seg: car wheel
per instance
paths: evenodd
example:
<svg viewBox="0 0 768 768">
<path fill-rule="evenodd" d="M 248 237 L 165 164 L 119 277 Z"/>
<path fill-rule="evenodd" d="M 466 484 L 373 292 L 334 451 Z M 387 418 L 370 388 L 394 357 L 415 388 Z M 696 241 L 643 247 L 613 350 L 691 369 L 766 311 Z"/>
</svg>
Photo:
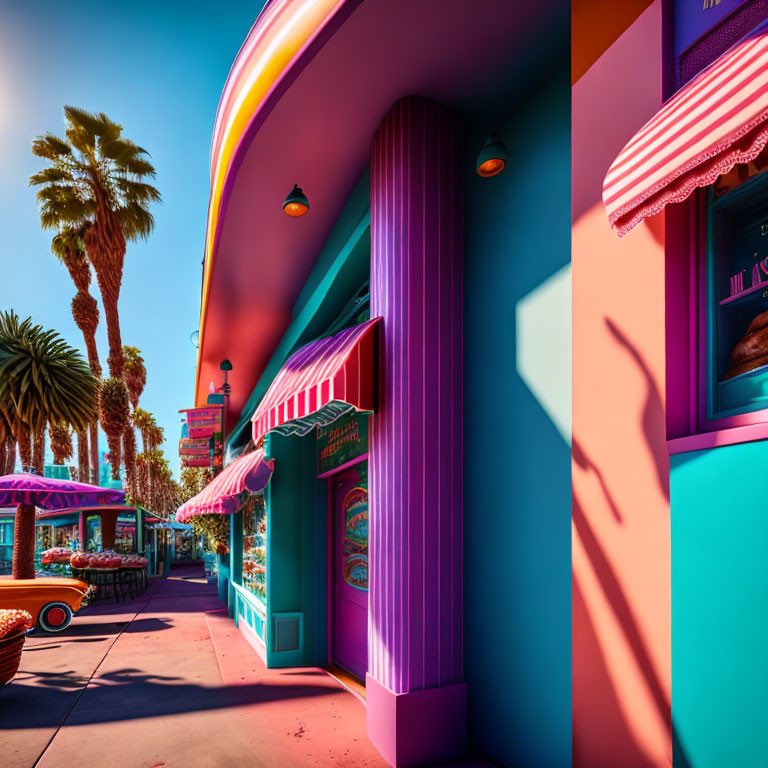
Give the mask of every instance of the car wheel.
<svg viewBox="0 0 768 768">
<path fill-rule="evenodd" d="M 73 616 L 73 611 L 66 603 L 56 602 L 45 605 L 40 612 L 38 619 L 38 627 L 43 630 L 49 632 L 58 632 L 68 627 L 72 620 Z"/>
</svg>

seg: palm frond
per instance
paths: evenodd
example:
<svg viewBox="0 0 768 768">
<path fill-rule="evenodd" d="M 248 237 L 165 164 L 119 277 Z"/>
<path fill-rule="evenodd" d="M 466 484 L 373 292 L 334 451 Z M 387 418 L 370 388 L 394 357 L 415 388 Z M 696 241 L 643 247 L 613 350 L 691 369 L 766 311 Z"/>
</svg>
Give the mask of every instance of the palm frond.
<svg viewBox="0 0 768 768">
<path fill-rule="evenodd" d="M 145 205 L 151 202 L 161 202 L 161 193 L 153 186 L 143 182 L 135 181 L 125 178 L 118 178 L 115 182 L 126 202 L 134 202 Z"/>
<path fill-rule="evenodd" d="M 29 184 L 35 186 L 44 184 L 55 183 L 64 181 L 73 182 L 74 180 L 71 172 L 63 167 L 57 165 L 45 169 L 31 176 L 29 180 Z"/>
<path fill-rule="evenodd" d="M 57 160 L 64 156 L 71 155 L 71 149 L 68 143 L 51 133 L 47 133 L 37 137 L 32 143 L 32 150 L 33 154 L 39 157 L 50 160 Z"/>
</svg>

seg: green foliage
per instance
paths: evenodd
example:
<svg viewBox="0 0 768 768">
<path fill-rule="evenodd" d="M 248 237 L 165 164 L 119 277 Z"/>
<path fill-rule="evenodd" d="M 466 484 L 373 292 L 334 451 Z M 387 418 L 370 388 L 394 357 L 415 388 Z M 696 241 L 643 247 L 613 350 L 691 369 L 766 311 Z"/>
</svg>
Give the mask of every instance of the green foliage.
<svg viewBox="0 0 768 768">
<path fill-rule="evenodd" d="M 219 514 L 204 514 L 192 517 L 192 523 L 195 536 L 205 536 L 208 548 L 213 551 L 219 543 L 228 546 L 230 534 L 230 516 Z"/>
<path fill-rule="evenodd" d="M 53 330 L 45 330 L 41 325 L 33 325 L 30 317 L 22 321 L 13 311 L 0 313 L 0 408 L 7 422 L 15 429 L 21 426 L 36 434 L 44 430 L 48 423 L 71 426 L 76 430 L 86 429 L 95 420 L 99 383 L 78 351 L 71 347 Z"/>
<path fill-rule="evenodd" d="M 49 162 L 49 166 L 30 177 L 30 185 L 38 187 L 37 197 L 43 227 L 56 229 L 96 221 L 105 207 L 117 220 L 126 239 L 146 238 L 154 227 L 154 219 L 148 208 L 150 203 L 160 202 L 161 194 L 146 179 L 155 177 L 155 170 L 146 150 L 122 136 L 122 127 L 103 113 L 92 113 L 70 106 L 65 106 L 66 140 L 49 133 L 37 137 L 32 144 L 33 154 Z"/>
<path fill-rule="evenodd" d="M 180 492 L 179 502 L 184 503 L 194 496 L 201 492 L 210 480 L 210 469 L 203 467 L 182 467 L 181 471 Z"/>
</svg>

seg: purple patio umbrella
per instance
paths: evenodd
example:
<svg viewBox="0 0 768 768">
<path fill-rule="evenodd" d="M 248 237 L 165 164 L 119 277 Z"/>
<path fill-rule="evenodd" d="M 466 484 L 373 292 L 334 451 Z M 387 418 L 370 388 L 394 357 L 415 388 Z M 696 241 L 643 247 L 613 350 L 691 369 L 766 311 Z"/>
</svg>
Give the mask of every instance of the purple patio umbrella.
<svg viewBox="0 0 768 768">
<path fill-rule="evenodd" d="M 122 503 L 125 497 L 125 491 L 100 487 L 72 481 L 51 479 L 32 474 L 17 473 L 0 477 L 0 506 L 17 505 L 13 559 L 13 578 L 34 578 L 34 524 L 35 507 L 47 510 L 57 510 L 83 506 L 104 506 Z"/>
</svg>

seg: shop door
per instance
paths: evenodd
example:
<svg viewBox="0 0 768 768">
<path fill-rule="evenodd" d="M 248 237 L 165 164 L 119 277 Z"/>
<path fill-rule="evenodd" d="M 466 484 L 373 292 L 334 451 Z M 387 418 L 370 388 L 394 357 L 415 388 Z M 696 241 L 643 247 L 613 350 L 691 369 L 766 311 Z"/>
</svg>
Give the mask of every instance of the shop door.
<svg viewBox="0 0 768 768">
<path fill-rule="evenodd" d="M 368 514 L 367 461 L 331 477 L 332 488 L 333 546 L 332 622 L 332 656 L 335 663 L 361 680 L 365 679 L 367 667 L 368 552 Z"/>
</svg>

